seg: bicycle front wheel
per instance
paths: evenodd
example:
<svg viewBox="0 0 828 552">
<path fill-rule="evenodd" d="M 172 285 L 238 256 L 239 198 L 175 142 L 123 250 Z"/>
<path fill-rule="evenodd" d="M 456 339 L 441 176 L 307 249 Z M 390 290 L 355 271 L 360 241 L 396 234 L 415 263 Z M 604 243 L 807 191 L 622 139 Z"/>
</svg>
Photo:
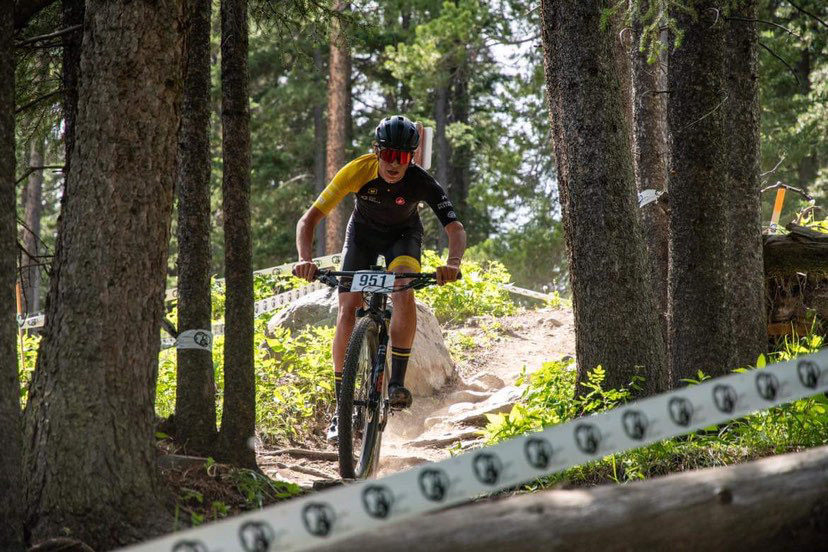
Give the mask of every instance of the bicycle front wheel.
<svg viewBox="0 0 828 552">
<path fill-rule="evenodd" d="M 351 336 L 345 356 L 343 379 L 340 393 L 338 411 L 339 429 L 338 433 L 339 469 L 342 478 L 363 479 L 370 477 L 378 468 L 381 436 L 380 426 L 381 396 L 371 388 L 372 365 L 377 354 L 379 339 L 379 327 L 376 321 L 369 317 L 364 317 L 358 321 Z"/>
</svg>

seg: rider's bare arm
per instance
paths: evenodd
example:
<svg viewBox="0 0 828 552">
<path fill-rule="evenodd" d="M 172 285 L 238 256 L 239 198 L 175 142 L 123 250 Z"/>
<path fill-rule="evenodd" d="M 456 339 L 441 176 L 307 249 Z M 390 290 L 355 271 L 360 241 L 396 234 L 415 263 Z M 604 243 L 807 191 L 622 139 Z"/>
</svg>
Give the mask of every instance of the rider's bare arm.
<svg viewBox="0 0 828 552">
<path fill-rule="evenodd" d="M 437 267 L 437 281 L 438 285 L 442 285 L 448 282 L 455 281 L 459 272 L 460 265 L 466 246 L 466 233 L 462 224 L 458 221 L 452 221 L 444 227 L 448 237 L 448 247 L 449 251 L 445 266 Z"/>
<path fill-rule="evenodd" d="M 323 219 L 325 215 L 321 210 L 312 205 L 300 219 L 297 224 L 296 235 L 296 244 L 300 264 L 296 265 L 293 271 L 296 276 L 307 280 L 312 281 L 317 268 L 312 261 L 312 251 L 314 232 L 317 225 Z"/>
</svg>

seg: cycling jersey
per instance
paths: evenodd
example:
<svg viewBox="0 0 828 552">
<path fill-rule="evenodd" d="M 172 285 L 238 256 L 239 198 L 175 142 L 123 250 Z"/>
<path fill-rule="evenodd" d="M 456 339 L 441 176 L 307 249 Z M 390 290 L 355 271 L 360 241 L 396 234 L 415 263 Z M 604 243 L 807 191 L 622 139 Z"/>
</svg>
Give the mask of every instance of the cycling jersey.
<svg viewBox="0 0 828 552">
<path fill-rule="evenodd" d="M 366 154 L 349 163 L 338 172 L 331 182 L 320 194 L 314 206 L 327 215 L 350 191 L 356 194 L 354 217 L 356 221 L 382 231 L 410 227 L 419 223 L 418 205 L 421 201 L 427 203 L 444 226 L 458 219 L 451 202 L 441 186 L 424 169 L 413 163 L 409 166 L 401 180 L 393 184 L 386 183 L 378 174 L 379 163 L 375 154 Z"/>
<path fill-rule="evenodd" d="M 376 264 L 378 255 L 384 255 L 389 271 L 400 265 L 409 266 L 413 272 L 420 271 L 420 264 L 423 230 L 418 211 L 419 202 L 426 202 L 444 226 L 457 220 L 453 206 L 441 186 L 423 168 L 411 163 L 398 183 L 388 184 L 378 174 L 379 163 L 375 154 L 366 154 L 349 163 L 338 172 L 331 182 L 320 194 L 313 206 L 327 215 L 350 191 L 356 194 L 355 207 L 348 224 L 342 255 L 342 271 L 365 270 Z M 349 291 L 349 283 L 344 278 L 339 292 Z"/>
</svg>

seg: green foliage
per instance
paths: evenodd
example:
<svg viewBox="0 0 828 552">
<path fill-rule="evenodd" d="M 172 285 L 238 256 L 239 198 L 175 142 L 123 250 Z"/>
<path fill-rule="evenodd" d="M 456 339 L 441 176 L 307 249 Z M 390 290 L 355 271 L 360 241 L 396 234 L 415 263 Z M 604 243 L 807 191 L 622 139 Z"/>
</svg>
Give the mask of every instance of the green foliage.
<svg viewBox="0 0 828 552">
<path fill-rule="evenodd" d="M 509 295 L 499 284 L 509 283 L 510 275 L 503 265 L 495 261 L 490 261 L 482 264 L 472 261 L 464 261 L 461 269 L 463 276 L 462 280 L 443 286 L 430 286 L 417 292 L 417 298 L 430 306 L 440 323 L 459 323 L 473 316 L 485 315 L 502 316 L 513 314 L 516 308 Z M 444 262 L 434 251 L 428 250 L 423 252 L 422 267 L 423 272 L 433 271 Z"/>
<path fill-rule="evenodd" d="M 612 481 L 621 483 L 689 469 L 726 465 L 759 457 L 828 444 L 828 399 L 823 393 L 686 435 L 673 438 L 627 452 L 612 455 L 591 463 L 571 468 L 533 483 L 530 488 L 545 487 L 563 481 L 582 485 Z M 508 414 L 488 415 L 489 421 L 483 432 L 487 444 L 493 444 L 512 437 L 567 422 L 579 416 L 612 408 L 627 401 L 631 396 L 630 387 L 619 390 L 604 390 L 601 386 L 604 374 L 600 367 L 591 373 L 586 384 L 588 391 L 580 397 L 575 397 L 575 372 L 563 362 L 548 362 L 528 378 L 528 384 L 521 400 Z M 786 340 L 780 349 L 770 355 L 772 362 L 788 360 L 798 355 L 817 352 L 824 342 L 819 335 L 809 335 L 793 340 Z M 709 378 L 700 371 L 697 378 L 684 382 L 695 385 Z M 756 363 L 761 368 L 767 361 L 761 356 Z"/>
<path fill-rule="evenodd" d="M 259 318 L 256 322 L 254 340 L 257 345 L 255 353 L 256 401 L 256 426 L 260 436 L 265 442 L 282 441 L 308 434 L 315 429 L 319 421 L 327 412 L 334 400 L 331 349 L 334 331 L 333 327 L 309 328 L 292 336 L 289 331 L 279 328 L 272 337 L 266 334 L 266 323 L 272 313 Z M 156 410 L 159 416 L 165 417 L 175 412 L 176 356 L 175 348 L 160 352 L 159 371 L 156 395 Z M 223 394 L 223 336 L 215 336 L 213 350 L 213 361 L 218 397 Z M 221 417 L 221 404 L 217 414 Z"/>
<path fill-rule="evenodd" d="M 233 468 L 229 473 L 229 479 L 245 497 L 247 509 L 261 509 L 265 504 L 297 496 L 300 492 L 299 486 L 291 483 L 276 481 L 257 471 L 241 468 Z"/>
<path fill-rule="evenodd" d="M 28 389 L 34 370 L 41 338 L 39 334 L 31 334 L 25 333 L 22 342 L 19 338 L 16 343 L 18 374 L 20 389 L 21 408 L 25 406 L 28 395 Z"/>
<path fill-rule="evenodd" d="M 569 421 L 581 415 L 585 415 L 613 408 L 631 398 L 634 382 L 627 388 L 619 390 L 603 390 L 602 385 L 606 375 L 605 371 L 600 365 L 588 374 L 587 381 L 582 383 L 584 390 L 576 397 L 575 392 L 575 383 L 576 373 L 573 364 L 560 361 L 543 363 L 540 369 L 527 377 L 525 372 L 519 377 L 518 386 L 529 381 L 521 400 L 508 414 L 487 415 L 489 422 L 483 431 L 487 443 L 493 444 L 502 440 Z"/>
</svg>

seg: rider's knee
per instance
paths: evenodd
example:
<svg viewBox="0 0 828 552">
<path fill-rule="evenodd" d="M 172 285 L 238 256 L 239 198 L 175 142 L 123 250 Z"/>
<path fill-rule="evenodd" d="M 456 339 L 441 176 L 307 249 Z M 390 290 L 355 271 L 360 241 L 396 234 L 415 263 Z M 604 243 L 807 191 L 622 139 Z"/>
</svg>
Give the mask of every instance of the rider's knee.
<svg viewBox="0 0 828 552">
<path fill-rule="evenodd" d="M 340 322 L 347 322 L 355 320 L 355 310 L 362 306 L 362 295 L 359 293 L 344 293 L 339 295 L 339 307 L 337 319 Z"/>
</svg>

